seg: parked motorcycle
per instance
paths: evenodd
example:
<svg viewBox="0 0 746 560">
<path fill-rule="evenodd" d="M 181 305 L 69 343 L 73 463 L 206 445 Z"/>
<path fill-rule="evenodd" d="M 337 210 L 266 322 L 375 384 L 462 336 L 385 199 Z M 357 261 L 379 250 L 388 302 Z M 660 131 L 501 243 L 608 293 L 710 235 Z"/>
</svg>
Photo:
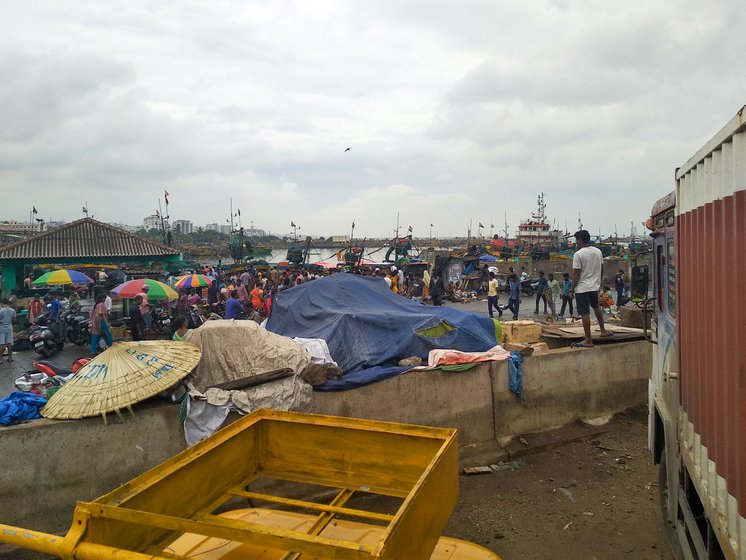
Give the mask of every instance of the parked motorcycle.
<svg viewBox="0 0 746 560">
<path fill-rule="evenodd" d="M 46 311 L 37 317 L 35 321 L 36 325 L 31 328 L 29 335 L 29 341 L 36 352 L 47 358 L 56 352 L 62 350 L 67 338 L 67 327 L 64 321 L 52 321 L 51 311 Z"/>
<path fill-rule="evenodd" d="M 26 392 L 31 392 L 44 396 L 47 389 L 63 385 L 69 381 L 83 366 L 90 362 L 90 358 L 79 358 L 73 363 L 71 367 L 66 368 L 52 362 L 44 360 L 38 361 L 33 364 L 35 369 L 28 372 L 15 380 L 15 385 L 18 390 Z"/>
<path fill-rule="evenodd" d="M 79 315 L 72 311 L 69 311 L 64 317 L 67 333 L 67 340 L 77 346 L 81 346 L 90 344 L 91 335 L 90 331 L 91 325 L 91 321 L 86 317 Z"/>
<path fill-rule="evenodd" d="M 150 311 L 151 315 L 151 324 L 152 330 L 160 335 L 170 335 L 170 327 L 171 319 L 169 311 L 158 306 L 156 306 Z"/>
</svg>

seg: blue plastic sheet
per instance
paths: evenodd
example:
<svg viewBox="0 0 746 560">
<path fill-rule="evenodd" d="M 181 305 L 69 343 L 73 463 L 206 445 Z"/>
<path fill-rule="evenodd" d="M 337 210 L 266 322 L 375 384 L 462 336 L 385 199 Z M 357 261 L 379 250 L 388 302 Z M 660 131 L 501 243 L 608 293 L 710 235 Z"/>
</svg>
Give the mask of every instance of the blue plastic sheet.
<svg viewBox="0 0 746 560">
<path fill-rule="evenodd" d="M 510 351 L 509 366 L 509 390 L 515 394 L 516 394 L 519 403 L 523 403 L 522 365 L 524 357 L 514 351 Z"/>
<path fill-rule="evenodd" d="M 416 355 L 426 361 L 430 349 L 447 348 L 468 352 L 479 352 L 488 350 L 497 344 L 494 321 L 488 316 L 464 312 L 453 308 L 426 306 L 391 292 L 383 279 L 338 273 L 278 293 L 267 323 L 267 330 L 289 337 L 322 338 L 326 341 L 332 356 L 345 374 L 338 380 L 330 380 L 316 390 L 345 390 L 393 376 L 409 369 L 397 365 L 400 359 Z"/>
<path fill-rule="evenodd" d="M 34 419 L 41 418 L 40 411 L 43 406 L 47 403 L 47 399 L 28 392 L 14 392 L 4 399 L 0 400 L 0 425 L 6 426 L 25 421 Z"/>
</svg>

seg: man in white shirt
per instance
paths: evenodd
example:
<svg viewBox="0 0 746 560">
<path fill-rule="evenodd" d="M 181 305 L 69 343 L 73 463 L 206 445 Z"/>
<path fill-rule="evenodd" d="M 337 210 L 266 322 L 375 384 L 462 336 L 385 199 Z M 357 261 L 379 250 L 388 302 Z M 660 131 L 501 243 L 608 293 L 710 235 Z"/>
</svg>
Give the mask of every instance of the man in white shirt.
<svg viewBox="0 0 746 560">
<path fill-rule="evenodd" d="M 569 295 L 575 298 L 576 308 L 582 319 L 585 338 L 582 342 L 574 343 L 573 347 L 592 348 L 593 344 L 591 336 L 590 317 L 590 309 L 593 309 L 603 337 L 614 335 L 605 329 L 602 309 L 598 304 L 598 294 L 600 287 L 602 274 L 603 256 L 599 249 L 590 245 L 590 233 L 586 230 L 580 230 L 574 235 L 578 249 L 573 256 L 572 286 Z"/>
</svg>

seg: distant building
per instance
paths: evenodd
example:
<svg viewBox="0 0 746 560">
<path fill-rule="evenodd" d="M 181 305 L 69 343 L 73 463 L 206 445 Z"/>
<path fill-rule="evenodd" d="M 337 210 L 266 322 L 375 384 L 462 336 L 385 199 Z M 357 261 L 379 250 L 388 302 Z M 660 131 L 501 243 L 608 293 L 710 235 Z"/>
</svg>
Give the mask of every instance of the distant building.
<svg viewBox="0 0 746 560">
<path fill-rule="evenodd" d="M 31 223 L 25 222 L 20 222 L 13 220 L 9 221 L 4 221 L 0 222 L 0 232 L 5 233 L 26 234 L 41 232 L 41 224 L 38 222 Z"/>
<path fill-rule="evenodd" d="M 266 234 L 265 230 L 257 228 L 246 228 L 244 231 L 247 236 L 251 237 L 255 236 L 256 237 L 262 237 L 266 236 Z"/>
<path fill-rule="evenodd" d="M 45 229 L 49 230 L 64 226 L 67 222 L 59 220 L 54 220 L 56 221 L 49 221 L 45 222 Z"/>
<path fill-rule="evenodd" d="M 331 237 L 331 242 L 336 243 L 346 243 L 349 239 L 349 237 L 345 235 L 335 235 Z"/>
<path fill-rule="evenodd" d="M 231 233 L 231 224 L 225 224 L 211 223 L 206 225 L 204 229 L 207 231 L 216 231 L 220 233 L 229 234 Z"/>
<path fill-rule="evenodd" d="M 145 217 L 143 220 L 143 229 L 147 231 L 155 229 L 160 229 L 162 221 L 160 216 L 155 214 Z M 168 219 L 164 219 L 163 224 L 166 229 L 168 228 Z"/>
<path fill-rule="evenodd" d="M 120 223 L 112 223 L 114 222 L 108 224 L 118 228 L 131 233 L 134 233 L 141 229 L 141 227 Z"/>
<path fill-rule="evenodd" d="M 187 220 L 175 220 L 173 223 L 173 229 L 176 233 L 187 234 L 191 234 L 194 230 L 192 221 Z"/>
</svg>

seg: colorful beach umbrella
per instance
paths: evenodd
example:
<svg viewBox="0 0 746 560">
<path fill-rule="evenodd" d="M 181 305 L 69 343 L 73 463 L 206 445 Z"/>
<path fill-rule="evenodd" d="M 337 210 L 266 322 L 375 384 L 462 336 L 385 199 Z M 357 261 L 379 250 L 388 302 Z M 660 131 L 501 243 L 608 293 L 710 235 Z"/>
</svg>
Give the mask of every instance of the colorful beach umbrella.
<svg viewBox="0 0 746 560">
<path fill-rule="evenodd" d="M 104 415 L 109 412 L 117 412 L 168 389 L 189 374 L 200 360 L 201 352 L 197 346 L 188 343 L 168 341 L 142 341 L 138 342 L 118 342 L 80 369 L 72 379 L 64 385 L 51 397 L 41 413 L 47 418 L 70 419 Z"/>
<path fill-rule="evenodd" d="M 191 274 L 178 279 L 174 286 L 177 288 L 187 288 L 206 287 L 212 284 L 212 280 L 208 276 L 199 274 Z"/>
<path fill-rule="evenodd" d="M 165 284 L 156 280 L 144 278 L 142 279 L 132 280 L 119 285 L 112 290 L 112 293 L 124 299 L 132 299 L 138 294 L 144 291 L 142 286 L 147 285 L 149 286 L 147 293 L 149 300 L 173 299 L 178 299 L 178 293 Z"/>
<path fill-rule="evenodd" d="M 48 272 L 33 281 L 33 285 L 39 286 L 42 285 L 58 285 L 81 284 L 86 284 L 94 282 L 90 277 L 78 271 L 62 269 Z"/>
</svg>

